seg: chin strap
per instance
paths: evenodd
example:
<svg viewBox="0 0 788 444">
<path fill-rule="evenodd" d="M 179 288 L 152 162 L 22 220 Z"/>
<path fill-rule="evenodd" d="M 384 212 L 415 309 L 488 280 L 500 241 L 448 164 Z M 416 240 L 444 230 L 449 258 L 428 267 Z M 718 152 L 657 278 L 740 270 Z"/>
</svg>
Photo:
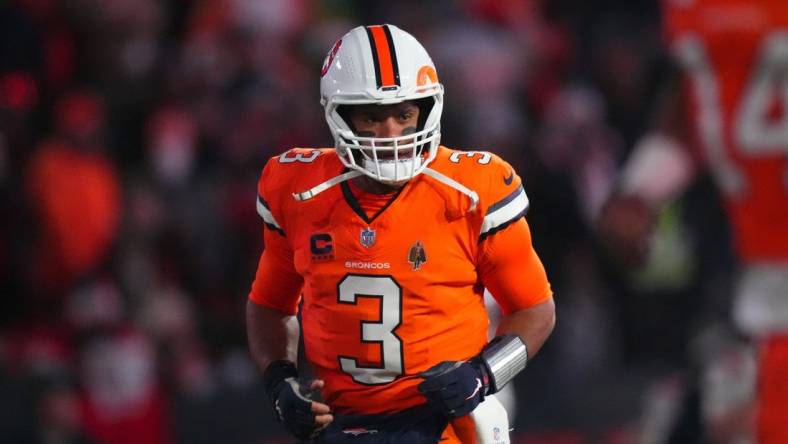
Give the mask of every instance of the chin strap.
<svg viewBox="0 0 788 444">
<path fill-rule="evenodd" d="M 293 193 L 293 198 L 298 201 L 305 201 L 313 198 L 320 193 L 340 183 L 363 175 L 360 171 L 353 170 L 342 174 L 326 181 L 306 191 L 298 193 Z M 468 188 L 451 178 L 439 172 L 429 168 L 424 168 L 423 173 L 452 188 L 466 195 L 471 201 L 471 205 L 468 212 L 472 211 L 477 207 L 479 200 L 478 194 L 474 191 Z"/>
<path fill-rule="evenodd" d="M 298 193 L 293 193 L 294 199 L 298 201 L 305 201 L 313 198 L 320 193 L 344 181 L 363 175 L 364 174 L 359 171 L 352 170 L 342 174 L 326 181 L 306 191 Z"/>
<path fill-rule="evenodd" d="M 437 171 L 430 168 L 424 168 L 423 173 L 452 188 L 453 188 L 469 197 L 471 201 L 471 205 L 467 212 L 472 212 L 477 207 L 479 200 L 478 194 L 474 191 L 468 188 L 451 178 Z"/>
</svg>

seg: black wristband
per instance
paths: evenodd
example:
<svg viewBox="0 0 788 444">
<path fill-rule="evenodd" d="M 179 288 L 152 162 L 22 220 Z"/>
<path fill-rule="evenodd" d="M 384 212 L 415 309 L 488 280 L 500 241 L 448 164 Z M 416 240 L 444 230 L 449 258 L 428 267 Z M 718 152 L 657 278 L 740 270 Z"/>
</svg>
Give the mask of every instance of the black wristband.
<svg viewBox="0 0 788 444">
<path fill-rule="evenodd" d="M 284 380 L 291 377 L 296 378 L 298 377 L 298 371 L 295 364 L 291 361 L 287 360 L 278 360 L 270 363 L 266 368 L 263 375 L 264 390 L 273 404 L 278 396 L 280 388 L 279 387 Z"/>
</svg>

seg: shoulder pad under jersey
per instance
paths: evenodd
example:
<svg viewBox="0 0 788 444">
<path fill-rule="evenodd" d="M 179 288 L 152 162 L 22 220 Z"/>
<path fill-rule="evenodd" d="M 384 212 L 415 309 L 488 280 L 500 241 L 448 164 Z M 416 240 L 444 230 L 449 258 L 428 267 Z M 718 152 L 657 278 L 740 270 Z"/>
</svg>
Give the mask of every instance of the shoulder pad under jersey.
<svg viewBox="0 0 788 444">
<path fill-rule="evenodd" d="M 294 148 L 279 155 L 270 158 L 264 167 L 258 182 L 257 209 L 258 213 L 264 220 L 266 227 L 285 235 L 287 231 L 287 216 L 294 205 L 300 204 L 293 197 L 293 193 L 298 193 L 342 172 L 343 167 L 334 150 L 329 148 L 318 149 L 304 148 Z"/>
<path fill-rule="evenodd" d="M 479 241 L 504 228 L 525 215 L 529 206 L 529 201 L 520 178 L 511 165 L 496 154 L 484 151 L 459 151 L 441 147 L 435 160 L 429 166 L 479 194 L 479 202 L 477 210 L 481 217 L 481 225 L 479 229 Z"/>
</svg>

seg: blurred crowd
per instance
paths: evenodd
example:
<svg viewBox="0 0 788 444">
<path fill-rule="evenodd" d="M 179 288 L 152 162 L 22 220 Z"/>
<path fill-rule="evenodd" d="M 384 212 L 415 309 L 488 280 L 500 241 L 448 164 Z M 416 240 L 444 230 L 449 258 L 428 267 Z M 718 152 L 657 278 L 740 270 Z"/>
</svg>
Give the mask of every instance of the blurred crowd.
<svg viewBox="0 0 788 444">
<path fill-rule="evenodd" d="M 262 226 L 254 207 L 256 183 L 266 159 L 292 147 L 332 146 L 318 98 L 319 72 L 325 53 L 342 34 L 357 24 L 394 23 L 418 37 L 433 57 L 446 92 L 442 142 L 451 148 L 495 151 L 518 168 L 531 202 L 529 217 L 535 245 L 553 282 L 559 325 L 547 346 L 518 381 L 514 438 L 527 443 L 660 442 L 691 408 L 700 333 L 725 320 L 732 264 L 728 236 L 716 197 L 706 178 L 698 181 L 687 195 L 660 213 L 656 246 L 645 268 L 634 274 L 599 249 L 593 224 L 635 139 L 646 129 L 666 63 L 657 0 L 494 0 L 367 2 L 360 0 L 9 0 L 0 4 L 0 283 L 0 441 L 19 443 L 161 443 L 288 442 L 275 422 L 246 349 L 243 309 L 262 245 Z"/>
</svg>

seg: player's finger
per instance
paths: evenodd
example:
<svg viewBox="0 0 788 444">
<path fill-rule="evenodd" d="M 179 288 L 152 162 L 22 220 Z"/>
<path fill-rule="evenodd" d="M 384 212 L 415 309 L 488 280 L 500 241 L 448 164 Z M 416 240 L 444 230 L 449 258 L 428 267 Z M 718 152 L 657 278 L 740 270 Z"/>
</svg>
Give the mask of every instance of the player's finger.
<svg viewBox="0 0 788 444">
<path fill-rule="evenodd" d="M 316 379 L 318 380 L 313 380 L 310 384 L 310 389 L 315 390 L 319 390 L 323 388 L 325 384 L 323 380 L 322 380 Z"/>
<path fill-rule="evenodd" d="M 447 385 L 445 381 L 436 378 L 434 379 L 428 379 L 420 383 L 417 388 L 422 394 L 426 394 L 443 391 Z"/>
<path fill-rule="evenodd" d="M 425 394 L 429 392 L 444 391 L 450 386 L 456 383 L 457 376 L 453 374 L 443 374 L 426 379 L 417 386 L 418 390 L 422 393 Z"/>
<path fill-rule="evenodd" d="M 315 422 L 318 426 L 324 427 L 330 424 L 333 420 L 333 415 L 329 414 L 323 414 L 319 415 L 315 415 Z"/>
<path fill-rule="evenodd" d="M 311 409 L 312 413 L 318 414 L 317 415 L 330 413 L 330 407 L 327 405 L 316 401 L 312 401 Z"/>
<path fill-rule="evenodd" d="M 423 378 L 432 378 L 440 376 L 449 373 L 457 368 L 463 364 L 459 361 L 444 361 L 419 374 Z"/>
</svg>

